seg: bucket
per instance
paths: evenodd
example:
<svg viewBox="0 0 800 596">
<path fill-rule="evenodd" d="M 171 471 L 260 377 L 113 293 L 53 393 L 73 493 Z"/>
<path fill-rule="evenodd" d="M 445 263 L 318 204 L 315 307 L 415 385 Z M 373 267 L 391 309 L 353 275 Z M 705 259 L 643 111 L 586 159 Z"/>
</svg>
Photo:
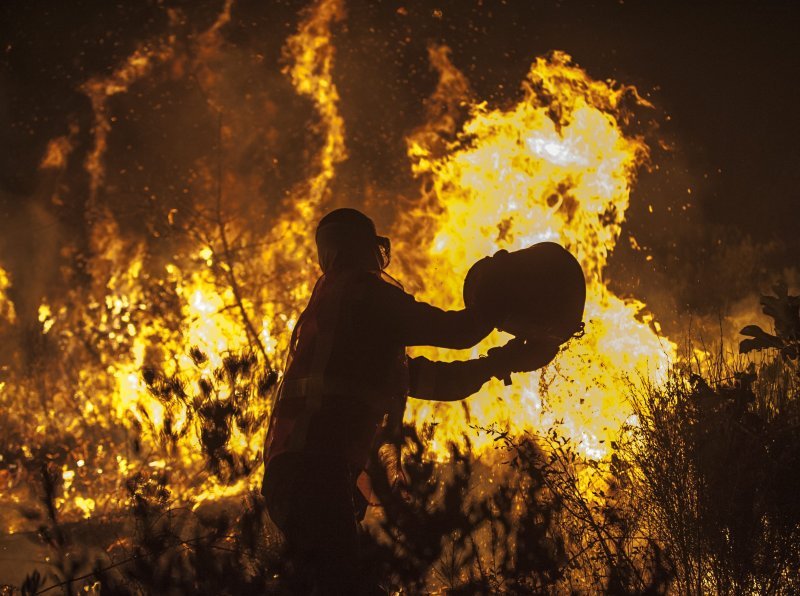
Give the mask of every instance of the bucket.
<svg viewBox="0 0 800 596">
<path fill-rule="evenodd" d="M 527 340 L 551 342 L 559 346 L 582 331 L 586 292 L 585 278 L 581 267 L 576 258 L 560 245 L 550 242 L 542 242 L 514 252 L 502 250 L 475 263 L 465 278 L 463 294 L 466 307 L 477 309 L 495 322 L 498 329 Z"/>
</svg>

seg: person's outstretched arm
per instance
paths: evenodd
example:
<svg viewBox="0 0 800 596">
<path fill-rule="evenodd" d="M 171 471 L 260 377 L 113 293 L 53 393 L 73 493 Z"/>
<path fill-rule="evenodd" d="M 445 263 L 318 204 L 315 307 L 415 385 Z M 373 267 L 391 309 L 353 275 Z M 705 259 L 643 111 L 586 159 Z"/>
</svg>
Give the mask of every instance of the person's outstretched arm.
<svg viewBox="0 0 800 596">
<path fill-rule="evenodd" d="M 559 347 L 540 344 L 531 344 L 515 339 L 500 347 L 491 349 L 485 357 L 465 361 L 439 362 L 420 357 L 409 359 L 410 387 L 410 397 L 442 401 L 454 401 L 466 398 L 475 393 L 492 377 L 505 378 L 512 372 L 531 371 L 542 367 L 552 361 Z M 402 440 L 402 421 L 406 400 L 402 398 L 394 402 L 385 419 L 378 447 L 378 456 L 390 487 L 404 495 L 406 486 L 406 480 L 401 466 L 400 447 Z"/>
<path fill-rule="evenodd" d="M 493 377 L 503 379 L 513 372 L 533 371 L 546 365 L 553 360 L 558 351 L 558 346 L 543 344 L 526 343 L 521 340 L 512 340 L 504 346 L 490 350 L 487 356 L 465 361 L 444 362 L 432 361 L 423 357 L 409 359 L 410 388 L 409 395 L 414 398 L 441 401 L 454 401 L 466 398 L 478 392 L 485 382 Z"/>
<path fill-rule="evenodd" d="M 406 346 L 434 346 L 455 349 L 464 349 L 474 346 L 493 330 L 494 324 L 479 313 L 470 309 L 447 311 L 418 300 L 401 289 L 383 281 L 377 280 L 370 286 L 370 304 L 378 311 L 374 318 L 382 320 L 380 326 L 399 343 Z"/>
</svg>

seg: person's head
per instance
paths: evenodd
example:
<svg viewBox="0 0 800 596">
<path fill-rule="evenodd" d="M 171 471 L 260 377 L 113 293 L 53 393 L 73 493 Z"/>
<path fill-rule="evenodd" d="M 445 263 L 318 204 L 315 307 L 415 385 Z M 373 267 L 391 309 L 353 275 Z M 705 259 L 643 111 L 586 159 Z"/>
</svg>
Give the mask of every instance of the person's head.
<svg viewBox="0 0 800 596">
<path fill-rule="evenodd" d="M 380 271 L 388 265 L 390 257 L 390 246 L 388 238 L 378 236 L 374 223 L 369 217 L 357 210 L 349 208 L 341 208 L 330 212 L 321 219 L 316 229 L 316 240 L 319 264 L 325 274 L 336 270 L 355 269 Z"/>
</svg>

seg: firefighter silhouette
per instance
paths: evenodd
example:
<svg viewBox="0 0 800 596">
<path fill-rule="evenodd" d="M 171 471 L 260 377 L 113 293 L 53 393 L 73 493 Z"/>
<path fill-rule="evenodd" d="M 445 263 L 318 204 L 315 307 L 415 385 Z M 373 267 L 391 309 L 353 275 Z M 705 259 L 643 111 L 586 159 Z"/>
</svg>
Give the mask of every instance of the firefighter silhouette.
<svg viewBox="0 0 800 596">
<path fill-rule="evenodd" d="M 511 372 L 532 371 L 549 363 L 556 355 L 560 341 L 528 342 L 513 340 L 477 359 L 444 363 L 405 356 L 408 346 L 433 346 L 458 349 L 472 348 L 499 324 L 496 307 L 445 311 L 415 299 L 384 271 L 390 260 L 390 240 L 377 235 L 372 219 L 354 209 L 336 209 L 321 219 L 315 235 L 322 274 L 293 332 L 288 359 L 265 443 L 265 473 L 262 491 L 271 518 L 284 535 L 289 554 L 309 572 L 308 576 L 318 593 L 357 594 L 361 589 L 358 580 L 358 523 L 364 512 L 355 504 L 363 501 L 356 485 L 372 453 L 390 454 L 384 459 L 391 484 L 400 489 L 405 481 L 397 454 L 375 444 L 377 440 L 392 445 L 392 431 L 400 428 L 407 397 L 444 401 L 460 400 L 474 394 L 492 377 L 507 379 Z"/>
</svg>

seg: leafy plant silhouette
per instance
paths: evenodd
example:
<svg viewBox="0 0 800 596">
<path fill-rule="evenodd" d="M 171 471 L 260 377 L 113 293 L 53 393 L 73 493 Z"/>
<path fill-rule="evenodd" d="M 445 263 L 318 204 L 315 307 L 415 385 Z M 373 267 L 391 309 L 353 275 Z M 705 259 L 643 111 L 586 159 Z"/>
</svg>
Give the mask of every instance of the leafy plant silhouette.
<svg viewBox="0 0 800 596">
<path fill-rule="evenodd" d="M 740 353 L 746 353 L 756 350 L 777 349 L 783 358 L 796 362 L 800 356 L 800 296 L 789 295 L 787 284 L 778 282 L 773 288 L 775 296 L 763 295 L 760 300 L 763 312 L 774 320 L 775 333 L 771 334 L 763 330 L 758 325 L 749 325 L 743 328 L 740 333 L 749 337 L 740 342 Z"/>
<path fill-rule="evenodd" d="M 254 400 L 265 401 L 277 380 L 277 373 L 272 369 L 260 367 L 256 356 L 251 353 L 227 355 L 220 365 L 208 374 L 201 375 L 194 386 L 187 384 L 180 372 L 170 375 L 155 367 L 145 367 L 142 373 L 148 392 L 164 405 L 163 421 L 157 426 L 142 409 L 143 417 L 151 423 L 150 431 L 160 437 L 165 446 L 174 445 L 195 426 L 200 443 L 209 471 L 226 483 L 231 483 L 251 473 L 260 460 L 258 453 L 248 458 L 232 449 L 230 443 L 235 429 L 247 437 L 257 428 L 266 424 L 266 410 L 262 409 L 260 414 L 252 406 Z M 208 356 L 194 346 L 189 353 L 197 368 L 208 363 Z M 175 421 L 178 416 L 184 417 L 179 428 Z"/>
</svg>

